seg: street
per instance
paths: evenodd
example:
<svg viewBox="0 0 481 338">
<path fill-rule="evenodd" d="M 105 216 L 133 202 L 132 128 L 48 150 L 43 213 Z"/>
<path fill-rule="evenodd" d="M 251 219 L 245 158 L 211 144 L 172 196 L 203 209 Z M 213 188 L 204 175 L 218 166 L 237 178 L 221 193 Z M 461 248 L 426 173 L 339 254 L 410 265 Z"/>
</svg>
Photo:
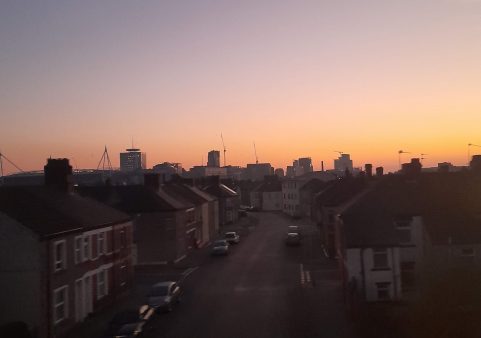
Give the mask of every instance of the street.
<svg viewBox="0 0 481 338">
<path fill-rule="evenodd" d="M 157 328 L 152 336 L 169 338 L 180 337 L 277 337 L 353 337 L 345 315 L 335 262 L 325 259 L 321 253 L 318 230 L 313 226 L 305 225 L 300 221 L 291 220 L 280 214 L 272 213 L 255 213 L 258 220 L 257 226 L 246 236 L 242 236 L 239 244 L 231 246 L 231 253 L 225 257 L 207 257 L 200 266 L 191 267 L 184 275 L 182 300 L 172 313 L 159 315 Z M 301 247 L 285 247 L 284 240 L 287 225 L 300 224 L 303 237 Z"/>
</svg>

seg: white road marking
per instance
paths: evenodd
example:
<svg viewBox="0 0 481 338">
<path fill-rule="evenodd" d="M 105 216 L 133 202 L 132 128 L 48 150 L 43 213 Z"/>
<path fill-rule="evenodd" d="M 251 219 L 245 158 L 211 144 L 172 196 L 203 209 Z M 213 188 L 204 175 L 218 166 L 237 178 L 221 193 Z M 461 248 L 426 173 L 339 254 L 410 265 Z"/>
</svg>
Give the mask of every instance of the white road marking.
<svg viewBox="0 0 481 338">
<path fill-rule="evenodd" d="M 182 271 L 182 280 L 184 280 L 191 274 L 198 269 L 198 266 L 195 267 L 186 269 L 183 273 Z"/>
</svg>

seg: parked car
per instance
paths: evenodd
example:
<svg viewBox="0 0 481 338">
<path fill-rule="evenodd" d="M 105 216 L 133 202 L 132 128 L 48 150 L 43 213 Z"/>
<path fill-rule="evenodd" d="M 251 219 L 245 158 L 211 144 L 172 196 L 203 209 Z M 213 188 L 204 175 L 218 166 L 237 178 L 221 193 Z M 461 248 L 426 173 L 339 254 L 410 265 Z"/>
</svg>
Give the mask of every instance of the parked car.
<svg viewBox="0 0 481 338">
<path fill-rule="evenodd" d="M 235 232 L 226 232 L 224 236 L 225 240 L 230 244 L 238 244 L 240 241 L 240 236 Z"/>
<path fill-rule="evenodd" d="M 300 235 L 298 233 L 288 232 L 285 239 L 285 244 L 289 246 L 299 246 L 301 243 L 300 239 Z"/>
<path fill-rule="evenodd" d="M 289 226 L 288 227 L 288 233 L 299 233 L 297 234 L 301 235 L 301 231 L 299 226 L 295 225 L 291 225 Z"/>
<path fill-rule="evenodd" d="M 137 309 L 130 309 L 119 312 L 113 317 L 105 334 L 105 337 L 123 337 L 136 337 L 141 335 L 147 331 L 151 331 L 155 328 L 152 321 L 153 316 L 156 310 L 146 304 Z"/>
<path fill-rule="evenodd" d="M 171 281 L 167 281 L 165 282 L 161 282 L 153 285 L 147 297 L 148 304 L 152 307 L 158 312 L 162 311 L 167 312 L 172 312 L 174 304 L 179 303 L 181 294 L 181 289 L 177 282 Z"/>
<path fill-rule="evenodd" d="M 211 253 L 213 255 L 225 255 L 229 254 L 229 244 L 227 240 L 218 240 L 214 242 L 212 246 Z"/>
</svg>

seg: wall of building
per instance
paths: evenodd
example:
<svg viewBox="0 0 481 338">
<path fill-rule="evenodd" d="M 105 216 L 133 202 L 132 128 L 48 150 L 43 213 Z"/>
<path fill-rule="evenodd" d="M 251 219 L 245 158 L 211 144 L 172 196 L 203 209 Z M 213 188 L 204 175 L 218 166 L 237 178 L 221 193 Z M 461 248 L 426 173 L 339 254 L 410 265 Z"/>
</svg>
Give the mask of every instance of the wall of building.
<svg viewBox="0 0 481 338">
<path fill-rule="evenodd" d="M 211 220 L 210 218 L 211 216 L 209 212 L 209 202 L 206 202 L 202 204 L 202 241 L 201 246 L 203 246 L 210 242 L 210 226 Z"/>
<path fill-rule="evenodd" d="M 262 197 L 262 210 L 267 211 L 275 211 L 282 210 L 283 204 L 283 198 L 282 191 L 276 191 L 272 192 L 263 192 Z"/>
<path fill-rule="evenodd" d="M 39 330 L 42 321 L 41 312 L 41 276 L 40 245 L 35 235 L 31 231 L 4 214 L 0 213 L 0 325 L 12 321 L 23 321 L 31 328 Z"/>
<path fill-rule="evenodd" d="M 301 216 L 300 199 L 300 188 L 302 184 L 299 180 L 285 180 L 282 185 L 283 207 L 283 212 L 291 216 Z"/>
<path fill-rule="evenodd" d="M 350 281 L 355 278 L 357 287 L 359 288 L 359 293 L 363 295 L 368 302 L 381 301 L 378 297 L 378 283 L 389 283 L 389 293 L 391 300 L 396 300 L 400 299 L 401 291 L 400 264 L 400 259 L 399 248 L 396 247 L 392 248 L 387 248 L 388 258 L 388 264 L 386 268 L 380 269 L 374 267 L 373 248 L 350 248 L 346 250 L 346 266 L 348 275 L 346 280 Z"/>
<path fill-rule="evenodd" d="M 178 258 L 178 252 L 184 253 L 185 249 L 185 222 L 182 227 L 178 224 L 176 212 L 156 212 L 152 213 L 143 213 L 137 216 L 134 221 L 135 233 L 135 240 L 137 248 L 138 265 L 149 264 L 165 264 Z M 182 247 L 179 251 L 177 247 L 179 245 Z"/>
</svg>

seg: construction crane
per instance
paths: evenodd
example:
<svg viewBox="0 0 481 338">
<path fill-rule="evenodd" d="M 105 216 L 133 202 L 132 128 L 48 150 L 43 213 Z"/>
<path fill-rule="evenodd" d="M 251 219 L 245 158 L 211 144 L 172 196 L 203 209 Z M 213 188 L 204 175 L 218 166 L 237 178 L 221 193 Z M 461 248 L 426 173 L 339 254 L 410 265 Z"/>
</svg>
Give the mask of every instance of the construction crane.
<svg viewBox="0 0 481 338">
<path fill-rule="evenodd" d="M 258 156 L 257 155 L 255 142 L 252 144 L 254 145 L 254 149 L 256 161 L 256 164 L 258 164 Z"/>
<path fill-rule="evenodd" d="M 474 146 L 475 147 L 481 147 L 480 145 L 469 143 L 468 146 L 468 162 L 467 164 L 469 167 L 471 159 L 470 151 L 470 147 Z"/>
<path fill-rule="evenodd" d="M 221 138 L 223 147 L 224 159 L 224 168 L 226 165 L 226 148 L 224 142 L 223 136 L 221 132 Z"/>
<path fill-rule="evenodd" d="M 427 158 L 423 156 L 429 155 L 427 154 L 421 153 L 420 156 L 420 163 L 421 161 L 421 164 L 424 159 L 428 159 Z"/>
<path fill-rule="evenodd" d="M 398 151 L 398 155 L 399 165 L 400 169 L 402 169 L 401 158 L 401 154 L 409 154 L 411 153 L 406 151 L 400 150 Z"/>
</svg>

